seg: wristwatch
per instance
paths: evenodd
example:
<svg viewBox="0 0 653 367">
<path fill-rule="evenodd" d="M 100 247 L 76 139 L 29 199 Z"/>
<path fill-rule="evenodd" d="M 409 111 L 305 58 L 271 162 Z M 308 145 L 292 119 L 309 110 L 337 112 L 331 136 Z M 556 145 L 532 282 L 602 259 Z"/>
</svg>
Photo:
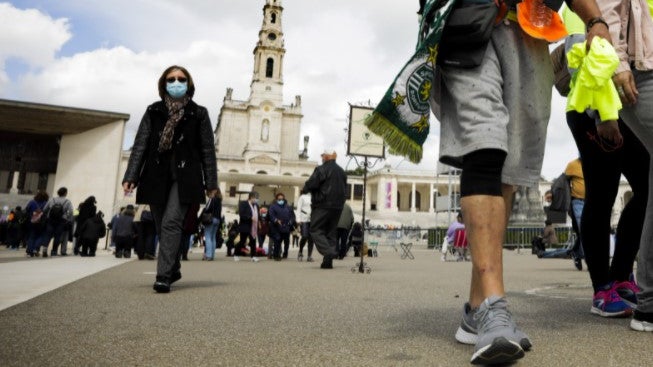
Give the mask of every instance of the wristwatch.
<svg viewBox="0 0 653 367">
<path fill-rule="evenodd" d="M 592 18 L 587 22 L 586 29 L 587 32 L 595 25 L 598 23 L 602 23 L 603 24 L 609 29 L 609 25 L 608 24 L 601 16 Z"/>
</svg>

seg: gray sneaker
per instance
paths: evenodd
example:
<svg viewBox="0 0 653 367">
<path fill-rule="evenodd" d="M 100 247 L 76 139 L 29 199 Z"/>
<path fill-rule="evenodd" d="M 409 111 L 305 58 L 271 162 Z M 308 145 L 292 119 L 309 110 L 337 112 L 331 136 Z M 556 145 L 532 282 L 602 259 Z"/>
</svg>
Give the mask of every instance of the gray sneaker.
<svg viewBox="0 0 653 367">
<path fill-rule="evenodd" d="M 486 365 L 510 363 L 524 357 L 524 351 L 519 342 L 521 338 L 510 313 L 507 309 L 507 301 L 502 297 L 493 296 L 484 300 L 474 315 L 473 318 L 477 325 L 478 336 L 474 353 L 471 359 L 471 364 L 481 364 Z"/>
<path fill-rule="evenodd" d="M 455 335 L 455 339 L 462 344 L 475 345 L 478 340 L 477 323 L 474 317 L 477 310 L 471 308 L 470 304 L 466 302 L 463 307 L 463 313 L 461 321 Z M 518 329 L 516 332 L 519 337 L 519 343 L 523 350 L 526 351 L 531 350 L 532 344 L 527 335 Z"/>
</svg>

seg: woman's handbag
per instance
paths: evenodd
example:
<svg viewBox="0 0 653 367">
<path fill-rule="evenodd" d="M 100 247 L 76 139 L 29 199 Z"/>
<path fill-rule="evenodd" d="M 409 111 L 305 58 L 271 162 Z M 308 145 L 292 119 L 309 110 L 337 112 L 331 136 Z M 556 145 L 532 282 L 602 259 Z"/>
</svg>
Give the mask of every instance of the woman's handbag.
<svg viewBox="0 0 653 367">
<path fill-rule="evenodd" d="M 439 65 L 466 68 L 472 68 L 480 65 L 484 57 L 499 9 L 494 0 L 461 0 L 455 5 L 446 21 L 439 47 L 437 61 Z"/>
<path fill-rule="evenodd" d="M 213 199 L 209 199 L 209 201 L 202 212 L 200 218 L 200 222 L 204 225 L 209 225 L 213 223 L 213 217 L 211 205 Z"/>
</svg>

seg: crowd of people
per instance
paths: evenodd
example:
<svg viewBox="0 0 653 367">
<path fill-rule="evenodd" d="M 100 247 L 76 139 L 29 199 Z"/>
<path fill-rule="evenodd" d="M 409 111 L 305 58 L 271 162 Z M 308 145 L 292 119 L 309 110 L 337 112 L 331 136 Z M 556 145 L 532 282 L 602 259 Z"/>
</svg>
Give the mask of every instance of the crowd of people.
<svg viewBox="0 0 653 367">
<path fill-rule="evenodd" d="M 90 196 L 75 209 L 71 201 L 67 198 L 68 192 L 67 187 L 62 187 L 57 190 L 56 196 L 51 197 L 44 191 L 37 192 L 32 199 L 27 202 L 25 208 L 18 206 L 13 209 L 6 208 L 0 220 L 5 228 L 0 239 L 0 243 L 4 243 L 12 250 L 18 250 L 23 247 L 28 257 L 40 257 L 69 256 L 69 242 L 72 242 L 72 251 L 74 255 L 87 256 L 95 256 L 98 241 L 106 235 L 106 226 L 103 220 L 104 215 L 101 211 L 97 211 L 95 196 Z"/>
</svg>

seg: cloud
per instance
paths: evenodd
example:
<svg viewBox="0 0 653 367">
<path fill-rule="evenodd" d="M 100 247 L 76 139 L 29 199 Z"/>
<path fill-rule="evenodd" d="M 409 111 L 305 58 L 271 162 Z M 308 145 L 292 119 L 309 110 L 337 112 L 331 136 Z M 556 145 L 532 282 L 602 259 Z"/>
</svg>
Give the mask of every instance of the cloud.
<svg viewBox="0 0 653 367">
<path fill-rule="evenodd" d="M 18 9 L 9 3 L 0 3 L 0 92 L 11 82 L 5 70 L 6 61 L 12 58 L 18 59 L 30 67 L 42 67 L 47 65 L 55 59 L 56 52 L 61 49 L 62 45 L 70 39 L 71 35 L 68 20 L 64 18 L 53 19 L 46 14 L 34 9 L 24 10 Z"/>
<path fill-rule="evenodd" d="M 147 52 L 135 52 L 124 47 L 117 47 L 86 52 L 59 59 L 38 71 L 23 75 L 18 82 L 20 95 L 29 97 L 29 101 L 127 113 L 132 116 L 128 124 L 128 134 L 125 140 L 127 149 L 130 146 L 139 122 L 146 106 L 158 99 L 157 81 L 162 71 L 173 63 L 188 67 L 196 83 L 196 102 L 208 107 L 214 124 L 221 99 L 217 97 L 224 93 L 225 75 L 224 70 L 228 70 L 232 62 L 243 62 L 236 53 L 226 51 L 220 44 L 203 41 L 189 43 L 185 48 L 173 51 Z M 230 57 L 223 56 L 231 53 Z"/>
</svg>

